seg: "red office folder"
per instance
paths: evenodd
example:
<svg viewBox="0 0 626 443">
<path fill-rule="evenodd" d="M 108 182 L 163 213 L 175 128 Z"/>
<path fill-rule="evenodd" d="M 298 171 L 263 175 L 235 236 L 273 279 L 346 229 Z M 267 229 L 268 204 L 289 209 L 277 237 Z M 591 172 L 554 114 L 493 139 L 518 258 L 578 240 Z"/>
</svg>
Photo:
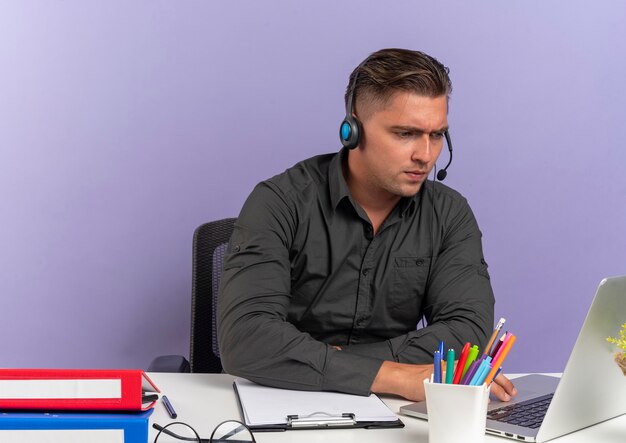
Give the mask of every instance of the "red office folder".
<svg viewBox="0 0 626 443">
<path fill-rule="evenodd" d="M 154 398 L 144 402 L 144 392 L 161 392 L 142 370 L 106 370 L 84 369 L 0 369 L 0 409 L 33 409 L 66 410 L 146 410 L 152 407 L 156 401 Z"/>
</svg>

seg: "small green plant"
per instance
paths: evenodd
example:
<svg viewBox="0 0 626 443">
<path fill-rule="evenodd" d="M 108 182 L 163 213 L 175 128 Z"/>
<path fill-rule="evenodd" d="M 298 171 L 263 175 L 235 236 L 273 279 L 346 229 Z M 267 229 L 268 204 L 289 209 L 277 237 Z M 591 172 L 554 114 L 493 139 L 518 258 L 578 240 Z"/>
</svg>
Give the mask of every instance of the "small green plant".
<svg viewBox="0 0 626 443">
<path fill-rule="evenodd" d="M 626 351 L 626 323 L 622 325 L 622 329 L 619 332 L 619 338 L 607 337 L 607 341 L 614 344 L 618 347 L 624 351 Z"/>
<path fill-rule="evenodd" d="M 614 359 L 617 364 L 620 368 L 626 377 L 626 323 L 622 325 L 622 328 L 619 332 L 619 338 L 608 337 L 607 341 L 617 346 L 620 350 L 620 352 L 616 353 Z"/>
</svg>

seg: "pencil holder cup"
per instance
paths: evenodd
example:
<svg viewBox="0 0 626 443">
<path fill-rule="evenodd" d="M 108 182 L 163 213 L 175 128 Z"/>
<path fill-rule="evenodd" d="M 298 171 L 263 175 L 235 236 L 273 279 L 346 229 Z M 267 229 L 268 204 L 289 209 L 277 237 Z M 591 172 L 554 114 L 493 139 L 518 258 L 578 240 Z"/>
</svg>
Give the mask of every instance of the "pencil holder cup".
<svg viewBox="0 0 626 443">
<path fill-rule="evenodd" d="M 427 378 L 424 383 L 429 429 L 429 443 L 473 443 L 484 442 L 485 438 L 486 418 L 489 394 L 489 388 L 484 386 L 473 386 L 453 384 L 432 383 Z"/>
</svg>

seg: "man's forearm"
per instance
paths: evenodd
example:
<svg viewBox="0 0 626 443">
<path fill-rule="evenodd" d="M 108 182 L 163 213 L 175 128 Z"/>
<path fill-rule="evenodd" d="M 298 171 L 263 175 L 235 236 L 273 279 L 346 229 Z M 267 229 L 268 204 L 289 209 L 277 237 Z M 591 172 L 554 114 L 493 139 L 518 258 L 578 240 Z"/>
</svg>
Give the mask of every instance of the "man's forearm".
<svg viewBox="0 0 626 443">
<path fill-rule="evenodd" d="M 429 378 L 433 370 L 433 366 L 429 364 L 417 365 L 385 361 L 381 366 L 375 378 L 371 388 L 372 392 L 377 393 L 396 394 L 409 400 L 418 401 L 424 400 L 424 392 L 423 383 L 424 379 Z"/>
<path fill-rule="evenodd" d="M 425 399 L 423 384 L 424 379 L 429 378 L 433 370 L 433 365 L 414 365 L 387 361 L 382 364 L 376 377 L 371 387 L 371 391 L 378 394 L 386 393 L 398 395 L 412 401 L 421 401 Z M 491 388 L 492 395 L 501 401 L 508 401 L 518 394 L 514 384 L 501 374 L 494 381 Z"/>
</svg>

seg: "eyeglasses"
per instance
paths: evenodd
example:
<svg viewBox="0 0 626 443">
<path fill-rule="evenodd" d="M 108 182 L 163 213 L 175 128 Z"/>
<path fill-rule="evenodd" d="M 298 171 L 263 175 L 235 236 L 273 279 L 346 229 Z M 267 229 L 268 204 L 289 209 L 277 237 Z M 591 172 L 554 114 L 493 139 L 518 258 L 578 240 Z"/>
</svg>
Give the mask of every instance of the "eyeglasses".
<svg viewBox="0 0 626 443">
<path fill-rule="evenodd" d="M 172 422 L 165 426 L 161 426 L 155 423 L 151 426 L 159 431 L 154 440 L 154 443 L 178 442 L 183 441 L 201 443 L 257 443 L 250 429 L 244 424 L 235 420 L 228 420 L 217 425 L 214 429 L 209 439 L 205 439 L 201 438 L 194 428 L 183 422 Z"/>
</svg>

